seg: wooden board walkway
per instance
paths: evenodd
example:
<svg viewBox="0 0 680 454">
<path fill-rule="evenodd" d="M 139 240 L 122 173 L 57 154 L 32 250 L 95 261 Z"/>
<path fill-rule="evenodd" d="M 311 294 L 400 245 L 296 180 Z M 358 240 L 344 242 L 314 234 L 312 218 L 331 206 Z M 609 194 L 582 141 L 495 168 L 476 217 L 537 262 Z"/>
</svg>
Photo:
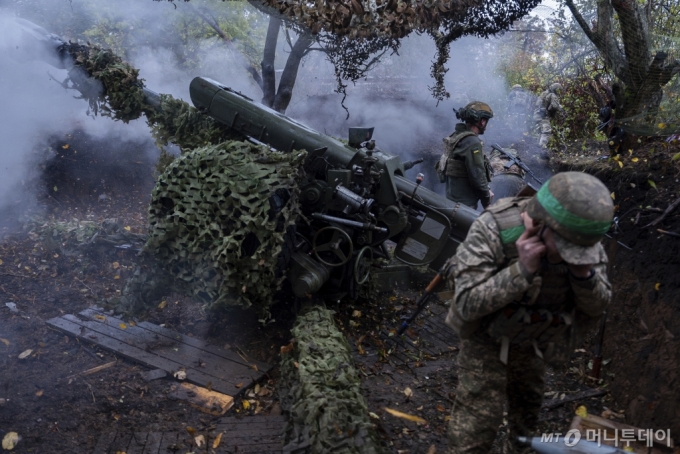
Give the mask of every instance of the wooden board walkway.
<svg viewBox="0 0 680 454">
<path fill-rule="evenodd" d="M 221 418 L 217 424 L 208 431 L 197 431 L 195 436 L 203 435 L 207 443 L 198 448 L 193 437 L 185 430 L 165 432 L 118 432 L 106 433 L 100 437 L 92 454 L 115 454 L 122 451 L 128 454 L 172 454 L 180 452 L 207 453 L 281 453 L 283 444 L 283 432 L 285 425 L 285 418 L 281 416 L 256 416 L 242 418 L 228 417 Z M 218 447 L 213 449 L 213 444 L 219 434 L 222 434 Z"/>
<path fill-rule="evenodd" d="M 176 371 L 184 370 L 188 382 L 232 396 L 242 393 L 265 375 L 274 366 L 207 344 L 202 341 L 144 321 L 132 327 L 122 320 L 106 313 L 99 309 L 93 308 L 81 312 L 77 316 L 68 314 L 48 320 L 49 325 L 77 338 L 97 345 L 135 362 L 140 363 L 154 369 L 165 370 L 171 377 Z"/>
</svg>

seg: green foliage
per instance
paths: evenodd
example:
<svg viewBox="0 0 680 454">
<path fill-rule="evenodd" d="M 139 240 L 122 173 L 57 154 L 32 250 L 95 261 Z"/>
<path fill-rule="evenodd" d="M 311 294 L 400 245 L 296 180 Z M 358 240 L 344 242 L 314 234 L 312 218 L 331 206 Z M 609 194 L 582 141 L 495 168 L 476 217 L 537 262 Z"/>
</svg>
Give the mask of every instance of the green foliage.
<svg viewBox="0 0 680 454">
<path fill-rule="evenodd" d="M 563 89 L 560 95 L 560 101 L 565 111 L 565 116 L 558 122 L 553 122 L 553 129 L 557 130 L 558 134 L 554 134 L 558 141 L 564 140 L 569 142 L 593 136 L 599 123 L 598 114 L 599 108 L 595 102 L 587 87 L 592 78 L 584 75 L 576 78 L 561 80 Z"/>
</svg>

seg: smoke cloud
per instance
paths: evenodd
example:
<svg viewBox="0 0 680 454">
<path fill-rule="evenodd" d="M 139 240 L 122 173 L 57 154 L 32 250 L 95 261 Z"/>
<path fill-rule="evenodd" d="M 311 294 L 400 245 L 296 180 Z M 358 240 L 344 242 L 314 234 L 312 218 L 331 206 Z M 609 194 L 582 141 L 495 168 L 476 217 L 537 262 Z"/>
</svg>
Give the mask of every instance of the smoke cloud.
<svg viewBox="0 0 680 454">
<path fill-rule="evenodd" d="M 57 69 L 28 54 L 31 40 L 12 20 L 17 17 L 26 18 L 67 39 L 75 39 L 94 22 L 91 11 L 127 30 L 135 39 L 135 45 L 125 48 L 128 58 L 150 89 L 189 101 L 189 82 L 197 75 L 213 78 L 259 101 L 262 93 L 244 68 L 244 60 L 236 50 L 215 38 L 197 42 L 186 41 L 195 49 L 194 61 L 188 62 L 168 45 L 169 31 L 178 15 L 190 13 L 190 9 L 204 4 L 198 0 L 192 0 L 189 4 L 160 2 L 124 0 L 75 0 L 69 1 L 33 0 L 0 10 L 0 95 L 3 107 L 0 111 L 0 210 L 13 203 L 13 196 L 28 189 L 24 186 L 36 168 L 35 150 L 40 150 L 46 138 L 78 128 L 95 137 L 119 141 L 134 141 L 144 143 L 139 153 L 158 154 L 143 118 L 126 125 L 100 116 L 93 118 L 87 115 L 87 103 L 74 98 L 78 93 L 66 90 L 57 83 L 67 78 L 66 71 Z M 404 40 L 399 55 L 386 55 L 366 79 L 348 87 L 345 102 L 350 118 L 341 105 L 342 96 L 333 92 L 335 85 L 332 67 L 322 52 L 312 52 L 303 62 L 288 115 L 322 132 L 346 139 L 348 126 L 376 126 L 374 137 L 381 149 L 408 160 L 424 153 L 436 156 L 442 151 L 441 139 L 452 132 L 456 122 L 453 110 L 475 100 L 487 101 L 495 110 L 503 108 L 507 91 L 503 78 L 495 73 L 494 40 L 466 38 L 453 43 L 446 84 L 452 98 L 439 103 L 430 96 L 428 87 L 434 83 L 429 70 L 436 51 L 430 37 L 415 35 Z M 435 182 L 429 163 L 427 169 L 417 167 L 408 173 L 426 172 L 426 186 L 443 194 L 443 186 Z M 282 36 L 277 54 L 277 69 L 282 69 L 289 48 Z M 497 140 L 501 130 L 492 120 L 485 136 L 488 142 Z M 266 30 L 266 17 L 251 8 L 249 14 L 262 16 L 259 23 Z"/>
</svg>

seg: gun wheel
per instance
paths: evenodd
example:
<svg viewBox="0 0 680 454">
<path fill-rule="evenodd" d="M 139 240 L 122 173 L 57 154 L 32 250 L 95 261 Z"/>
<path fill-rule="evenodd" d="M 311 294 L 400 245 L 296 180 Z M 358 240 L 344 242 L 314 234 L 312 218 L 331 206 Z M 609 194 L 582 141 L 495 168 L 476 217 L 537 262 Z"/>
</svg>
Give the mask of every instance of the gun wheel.
<svg viewBox="0 0 680 454">
<path fill-rule="evenodd" d="M 357 255 L 354 266 L 354 277 L 355 281 L 358 285 L 362 285 L 367 282 L 370 275 L 370 265 L 373 259 L 373 251 L 370 246 L 366 246 L 360 250 Z"/>
<path fill-rule="evenodd" d="M 346 264 L 351 258 L 354 250 L 351 237 L 343 230 L 337 227 L 328 226 L 323 228 L 316 232 L 312 241 L 312 245 L 314 257 L 320 262 L 327 266 L 336 267 Z"/>
</svg>

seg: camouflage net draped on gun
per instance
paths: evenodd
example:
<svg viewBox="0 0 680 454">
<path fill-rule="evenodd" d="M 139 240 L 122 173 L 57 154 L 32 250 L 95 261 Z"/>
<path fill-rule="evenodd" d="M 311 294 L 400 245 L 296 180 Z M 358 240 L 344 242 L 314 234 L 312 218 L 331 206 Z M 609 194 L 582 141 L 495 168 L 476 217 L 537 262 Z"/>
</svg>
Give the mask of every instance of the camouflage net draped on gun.
<svg viewBox="0 0 680 454">
<path fill-rule="evenodd" d="M 159 178 L 153 191 L 149 211 L 149 237 L 144 250 L 153 254 L 165 271 L 172 275 L 179 285 L 212 307 L 219 305 L 254 305 L 266 315 L 273 294 L 283 279 L 280 253 L 293 231 L 293 227 L 299 216 L 297 199 L 298 191 L 296 180 L 299 168 L 306 154 L 302 152 L 284 154 L 250 143 L 232 141 L 195 150 L 176 159 Z"/>
<path fill-rule="evenodd" d="M 148 123 L 159 147 L 171 142 L 186 150 L 230 140 L 241 139 L 236 134 L 210 117 L 202 114 L 186 102 L 175 99 L 169 95 L 160 95 L 160 106 L 150 106 L 143 90 L 143 79 L 138 78 L 139 70 L 133 67 L 111 51 L 97 46 L 67 43 L 64 50 L 72 56 L 75 65 L 69 71 L 69 77 L 64 84 L 81 92 L 83 98 L 88 100 L 90 107 L 95 114 L 101 111 L 115 119 L 126 122 L 139 118 L 142 114 L 146 115 Z M 83 70 L 88 77 L 83 78 Z"/>
<path fill-rule="evenodd" d="M 354 366 L 349 346 L 344 336 L 338 329 L 332 317 L 334 312 L 319 306 L 311 306 L 304 309 L 297 318 L 292 331 L 295 340 L 293 352 L 282 356 L 280 392 L 282 405 L 290 414 L 286 431 L 286 452 L 377 453 L 384 451 L 378 443 L 368 412 L 367 403 L 360 391 L 360 378 Z"/>
</svg>

